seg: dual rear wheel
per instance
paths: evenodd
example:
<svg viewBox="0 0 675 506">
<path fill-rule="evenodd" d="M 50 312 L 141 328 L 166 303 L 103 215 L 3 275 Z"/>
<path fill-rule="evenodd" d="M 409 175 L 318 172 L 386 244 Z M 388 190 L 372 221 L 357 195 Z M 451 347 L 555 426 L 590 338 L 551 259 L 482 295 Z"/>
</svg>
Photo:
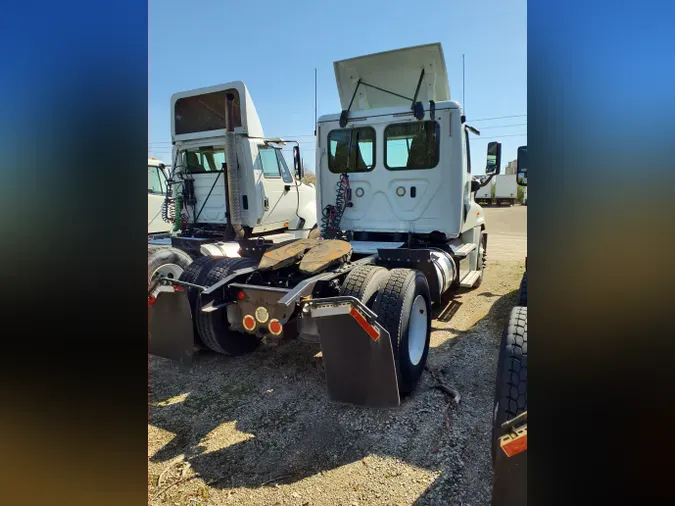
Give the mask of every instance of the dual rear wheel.
<svg viewBox="0 0 675 506">
<path fill-rule="evenodd" d="M 201 312 L 200 307 L 201 303 L 197 289 L 188 289 L 188 298 L 193 317 L 194 335 L 199 344 L 215 352 L 228 355 L 240 355 L 254 351 L 260 343 L 260 339 L 255 336 L 235 331 L 230 328 L 225 309 L 211 312 Z M 249 267 L 255 266 L 257 262 L 248 258 L 233 258 L 211 257 L 206 256 L 197 258 L 184 273 L 180 280 L 204 286 L 211 286 L 237 270 Z"/>
<path fill-rule="evenodd" d="M 377 266 L 360 266 L 350 272 L 341 286 L 340 295 L 356 297 L 378 315 L 378 321 L 390 334 L 400 394 L 406 395 L 413 391 L 424 369 L 429 349 L 431 326 L 431 301 L 429 288 L 425 277 L 418 271 L 407 269 L 387 269 Z M 255 266 L 256 261 L 245 258 L 217 258 L 205 256 L 192 260 L 188 255 L 174 248 L 149 249 L 148 255 L 149 271 L 148 282 L 149 286 L 153 276 L 159 273 L 169 274 L 183 281 L 204 286 L 212 285 L 239 269 Z M 199 310 L 199 291 L 188 288 L 187 294 L 192 314 L 197 343 L 219 353 L 230 355 L 239 355 L 251 352 L 261 343 L 257 336 L 234 331 L 230 328 L 226 311 L 222 310 L 206 313 Z"/>
<path fill-rule="evenodd" d="M 360 300 L 370 309 L 378 315 L 378 322 L 388 331 L 391 341 L 400 394 L 405 395 L 412 392 L 424 370 L 429 350 L 431 327 L 431 298 L 427 280 L 421 272 L 409 269 L 393 269 L 389 271 L 383 267 L 373 266 L 362 266 L 350 271 L 342 286 L 340 295 L 354 296 Z"/>
</svg>

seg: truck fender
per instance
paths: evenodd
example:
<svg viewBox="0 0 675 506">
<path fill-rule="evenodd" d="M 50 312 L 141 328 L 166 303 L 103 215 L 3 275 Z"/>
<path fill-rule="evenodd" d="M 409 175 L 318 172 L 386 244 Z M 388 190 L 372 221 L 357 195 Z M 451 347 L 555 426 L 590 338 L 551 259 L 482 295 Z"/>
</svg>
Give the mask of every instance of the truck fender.
<svg viewBox="0 0 675 506">
<path fill-rule="evenodd" d="M 302 202 L 298 211 L 299 216 L 305 220 L 305 225 L 302 227 L 305 229 L 310 229 L 317 225 L 316 204 L 314 200 L 311 200 L 306 202 Z"/>
</svg>

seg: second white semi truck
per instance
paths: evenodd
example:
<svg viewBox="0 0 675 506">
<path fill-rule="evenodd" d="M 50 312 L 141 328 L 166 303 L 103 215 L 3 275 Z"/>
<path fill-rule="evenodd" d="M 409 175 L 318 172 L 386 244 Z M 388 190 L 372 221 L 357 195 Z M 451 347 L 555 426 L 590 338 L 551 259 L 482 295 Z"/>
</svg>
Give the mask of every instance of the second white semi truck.
<svg viewBox="0 0 675 506">
<path fill-rule="evenodd" d="M 517 196 L 517 190 L 516 177 L 513 173 L 509 175 L 499 175 L 495 176 L 495 201 L 496 205 L 500 206 L 504 205 L 511 206 L 515 204 Z"/>
</svg>

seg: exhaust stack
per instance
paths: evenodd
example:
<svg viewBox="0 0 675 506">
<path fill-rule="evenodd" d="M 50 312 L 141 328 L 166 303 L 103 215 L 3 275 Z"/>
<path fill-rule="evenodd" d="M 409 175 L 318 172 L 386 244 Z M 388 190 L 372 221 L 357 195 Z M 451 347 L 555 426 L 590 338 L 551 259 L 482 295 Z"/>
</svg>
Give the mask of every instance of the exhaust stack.
<svg viewBox="0 0 675 506">
<path fill-rule="evenodd" d="M 243 239 L 244 235 L 244 230 L 242 224 L 241 215 L 239 181 L 239 171 L 237 159 L 233 116 L 233 108 L 234 94 L 228 92 L 227 96 L 226 113 L 226 154 L 227 164 L 226 179 L 228 223 L 230 224 L 233 230 L 235 240 Z"/>
</svg>

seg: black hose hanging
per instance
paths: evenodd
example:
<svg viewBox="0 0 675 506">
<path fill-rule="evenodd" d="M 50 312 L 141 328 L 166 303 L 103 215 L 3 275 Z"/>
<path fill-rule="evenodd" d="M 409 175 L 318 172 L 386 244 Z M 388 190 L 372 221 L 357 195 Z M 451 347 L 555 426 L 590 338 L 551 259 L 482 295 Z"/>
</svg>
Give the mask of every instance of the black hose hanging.
<svg viewBox="0 0 675 506">
<path fill-rule="evenodd" d="M 335 205 L 327 205 L 322 212 L 322 237 L 326 239 L 336 239 L 346 237 L 340 226 L 341 219 L 348 204 L 351 196 L 350 191 L 349 177 L 347 173 L 342 173 L 336 187 L 336 201 Z"/>
</svg>

